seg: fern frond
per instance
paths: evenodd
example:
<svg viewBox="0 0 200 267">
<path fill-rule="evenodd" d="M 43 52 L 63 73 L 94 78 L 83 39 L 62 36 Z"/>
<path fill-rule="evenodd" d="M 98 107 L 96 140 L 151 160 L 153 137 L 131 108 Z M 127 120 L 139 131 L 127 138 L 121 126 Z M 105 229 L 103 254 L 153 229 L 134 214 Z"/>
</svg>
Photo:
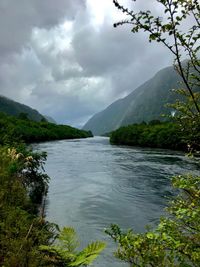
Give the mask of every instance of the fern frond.
<svg viewBox="0 0 200 267">
<path fill-rule="evenodd" d="M 76 267 L 84 265 L 88 265 L 92 263 L 98 256 L 101 252 L 106 246 L 107 245 L 103 242 L 98 241 L 90 243 L 84 250 L 77 254 L 76 260 L 69 265 L 70 266 Z"/>
<path fill-rule="evenodd" d="M 53 246 L 40 246 L 40 250 L 44 252 L 48 255 L 50 261 L 53 263 L 57 260 L 57 263 L 61 263 L 65 265 L 62 266 L 69 266 L 73 267 L 86 266 L 92 263 L 104 248 L 105 248 L 106 244 L 103 242 L 98 241 L 90 243 L 90 244 L 81 251 L 76 251 L 77 247 L 78 247 L 79 243 L 77 239 L 76 233 L 74 229 L 70 227 L 64 227 L 60 234 L 58 238 L 58 244 Z"/>
<path fill-rule="evenodd" d="M 61 232 L 58 239 L 62 243 L 63 247 L 67 252 L 71 253 L 75 253 L 75 251 L 78 247 L 79 246 L 79 242 L 77 237 L 76 232 L 73 227 L 64 227 Z"/>
</svg>

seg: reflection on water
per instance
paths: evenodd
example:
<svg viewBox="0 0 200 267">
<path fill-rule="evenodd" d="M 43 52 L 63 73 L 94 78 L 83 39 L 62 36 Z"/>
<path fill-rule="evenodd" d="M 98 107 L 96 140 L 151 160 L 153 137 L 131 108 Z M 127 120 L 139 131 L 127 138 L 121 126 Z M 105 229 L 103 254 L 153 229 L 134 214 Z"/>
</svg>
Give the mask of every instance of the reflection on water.
<svg viewBox="0 0 200 267">
<path fill-rule="evenodd" d="M 195 169 L 195 165 L 181 153 L 165 150 L 137 148 L 122 146 L 113 146 L 109 144 L 108 138 L 100 137 L 86 139 L 49 142 L 34 145 L 35 150 L 36 149 L 48 152 L 48 160 L 46 166 L 46 170 L 51 179 L 49 190 L 48 199 L 47 215 L 48 219 L 62 226 L 67 225 L 75 227 L 79 235 L 83 245 L 92 240 L 106 240 L 108 243 L 108 247 L 103 256 L 95 262 L 95 266 L 102 267 L 116 267 L 127 266 L 118 262 L 110 256 L 115 247 L 104 233 L 104 228 L 108 227 L 111 223 L 117 223 L 123 228 L 133 228 L 136 232 L 144 231 L 146 224 L 155 224 L 162 213 L 167 200 L 174 194 L 171 190 L 169 178 L 173 175 L 191 171 Z"/>
</svg>

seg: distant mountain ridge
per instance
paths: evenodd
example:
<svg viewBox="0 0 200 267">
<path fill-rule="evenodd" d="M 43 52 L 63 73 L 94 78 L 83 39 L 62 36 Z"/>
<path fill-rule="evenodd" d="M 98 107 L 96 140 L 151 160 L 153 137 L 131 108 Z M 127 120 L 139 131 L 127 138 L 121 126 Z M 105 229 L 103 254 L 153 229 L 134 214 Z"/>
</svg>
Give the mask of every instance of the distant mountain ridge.
<svg viewBox="0 0 200 267">
<path fill-rule="evenodd" d="M 34 121 L 41 121 L 41 120 L 46 118 L 49 122 L 53 122 L 54 120 L 51 118 L 47 116 L 44 116 L 41 114 L 36 110 L 28 106 L 15 101 L 8 98 L 4 96 L 0 96 L 0 112 L 3 112 L 9 115 L 15 116 L 19 116 L 20 113 L 26 113 L 28 116 L 28 118 Z"/>
<path fill-rule="evenodd" d="M 134 90 L 134 91 L 124 98 L 116 101 L 109 106 L 104 110 L 96 114 L 84 125 L 83 129 L 92 131 L 94 135 L 100 135 L 114 130 L 122 126 L 135 123 L 140 123 L 144 121 L 148 122 L 155 119 L 163 120 L 162 114 L 170 114 L 170 109 L 166 108 L 164 104 L 170 103 L 174 103 L 178 97 L 176 93 L 172 92 L 171 88 L 172 89 L 180 87 L 180 76 L 176 72 L 173 67 L 168 67 L 161 70 L 152 78 Z"/>
</svg>

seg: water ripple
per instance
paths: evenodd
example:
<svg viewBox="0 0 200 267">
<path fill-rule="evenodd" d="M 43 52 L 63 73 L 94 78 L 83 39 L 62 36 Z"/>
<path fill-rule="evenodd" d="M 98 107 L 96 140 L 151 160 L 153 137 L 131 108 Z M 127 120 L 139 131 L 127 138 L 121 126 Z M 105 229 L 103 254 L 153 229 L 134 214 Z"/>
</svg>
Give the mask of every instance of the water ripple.
<svg viewBox="0 0 200 267">
<path fill-rule="evenodd" d="M 95 239 L 106 240 L 108 243 L 108 248 L 95 264 L 98 267 L 120 267 L 125 266 L 111 257 L 113 251 L 115 246 L 104 233 L 103 229 L 113 223 L 117 223 L 123 228 L 134 228 L 135 231 L 140 232 L 145 230 L 145 225 L 150 224 L 154 225 L 158 222 L 159 216 L 165 213 L 163 209 L 167 201 L 175 194 L 171 191 L 170 182 L 170 178 L 172 175 L 195 170 L 196 166 L 180 152 L 156 149 L 136 148 L 124 146 L 114 146 L 109 144 L 108 138 L 100 137 L 76 140 L 66 140 L 42 143 L 34 145 L 34 150 L 47 151 L 48 155 L 48 160 L 45 169 L 51 178 L 48 197 L 47 217 L 60 225 L 71 225 L 75 227 L 84 245 L 88 242 Z"/>
</svg>

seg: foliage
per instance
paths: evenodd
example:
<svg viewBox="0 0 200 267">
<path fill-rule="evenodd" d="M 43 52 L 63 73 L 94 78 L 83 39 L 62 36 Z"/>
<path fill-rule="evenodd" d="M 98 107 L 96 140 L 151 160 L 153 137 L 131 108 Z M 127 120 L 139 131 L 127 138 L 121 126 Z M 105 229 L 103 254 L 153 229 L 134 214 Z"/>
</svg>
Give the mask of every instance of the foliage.
<svg viewBox="0 0 200 267">
<path fill-rule="evenodd" d="M 174 177 L 172 181 L 174 187 L 180 190 L 179 195 L 171 201 L 170 205 L 167 209 L 170 215 L 168 218 L 161 218 L 160 222 L 156 229 L 140 234 L 135 233 L 131 230 L 124 232 L 116 225 L 112 225 L 110 229 L 106 231 L 108 235 L 110 235 L 118 245 L 118 251 L 115 253 L 116 257 L 130 264 L 130 266 L 156 266 L 161 267 L 174 266 L 183 266 L 187 267 L 198 266 L 200 265 L 200 177 L 196 177 L 188 175 Z"/>
<path fill-rule="evenodd" d="M 19 142 L 17 141 L 22 140 L 27 143 L 34 142 L 65 139 L 82 138 L 91 137 L 92 133 L 89 131 L 85 131 L 81 130 L 65 125 L 58 125 L 44 121 L 38 122 L 32 121 L 25 118 L 23 114 L 19 117 L 23 116 L 23 118 L 21 119 L 15 117 L 9 116 L 3 113 L 0 113 L 0 144 L 9 143 L 14 141 Z"/>
<path fill-rule="evenodd" d="M 187 142 L 185 142 L 183 134 L 179 126 L 172 122 L 168 122 L 162 123 L 156 120 L 149 122 L 149 124 L 145 123 L 129 125 L 127 126 L 121 127 L 115 131 L 110 134 L 110 141 L 112 144 L 116 144 L 129 145 L 147 147 L 164 148 L 182 150 L 187 150 Z"/>
<path fill-rule="evenodd" d="M 180 126 L 184 134 L 184 138 L 188 145 L 188 149 L 190 153 L 200 154 L 200 113 L 194 111 L 194 103 L 192 99 L 185 90 L 181 89 L 175 91 L 184 96 L 185 96 L 184 101 L 180 101 L 180 100 L 173 104 L 169 104 L 170 107 L 177 111 L 176 115 L 174 119 Z M 197 91 L 194 95 L 199 106 L 200 100 L 200 95 Z M 200 89 L 200 84 L 199 87 Z"/>
<path fill-rule="evenodd" d="M 21 112 L 18 116 L 19 119 L 24 120 L 29 120 L 28 115 L 29 114 Z"/>
<path fill-rule="evenodd" d="M 8 148 L 6 152 L 2 156 L 8 155 L 11 159 L 11 163 L 9 167 L 10 174 L 11 176 L 13 172 L 17 176 L 26 191 L 31 200 L 33 204 L 40 204 L 42 200 L 43 195 L 47 193 L 49 179 L 48 175 L 44 173 L 44 165 L 47 156 L 45 152 L 40 153 L 32 152 L 32 150 L 26 148 L 23 144 L 17 148 Z"/>
<path fill-rule="evenodd" d="M 40 169 L 43 165 L 46 156 L 42 154 L 34 154 L 33 152 L 29 151 L 23 146 L 18 148 L 0 147 L 0 265 L 5 267 L 10 266 L 18 266 L 22 267 L 27 266 L 41 266 L 44 256 L 39 249 L 40 244 L 51 244 L 52 240 L 56 237 L 56 226 L 44 220 L 39 208 L 40 208 L 39 204 L 45 195 L 48 181 L 48 176 L 42 174 Z"/>
<path fill-rule="evenodd" d="M 77 239 L 76 233 L 74 229 L 69 227 L 64 227 L 62 231 L 60 233 L 58 239 L 59 243 L 55 245 L 49 246 L 41 246 L 40 249 L 48 254 L 46 257 L 47 262 L 53 263 L 55 267 L 56 266 L 72 266 L 76 267 L 81 266 L 87 266 L 91 264 L 105 247 L 105 243 L 99 241 L 90 243 L 88 246 L 81 251 L 77 251 L 77 247 L 79 246 L 79 243 Z"/>
</svg>

